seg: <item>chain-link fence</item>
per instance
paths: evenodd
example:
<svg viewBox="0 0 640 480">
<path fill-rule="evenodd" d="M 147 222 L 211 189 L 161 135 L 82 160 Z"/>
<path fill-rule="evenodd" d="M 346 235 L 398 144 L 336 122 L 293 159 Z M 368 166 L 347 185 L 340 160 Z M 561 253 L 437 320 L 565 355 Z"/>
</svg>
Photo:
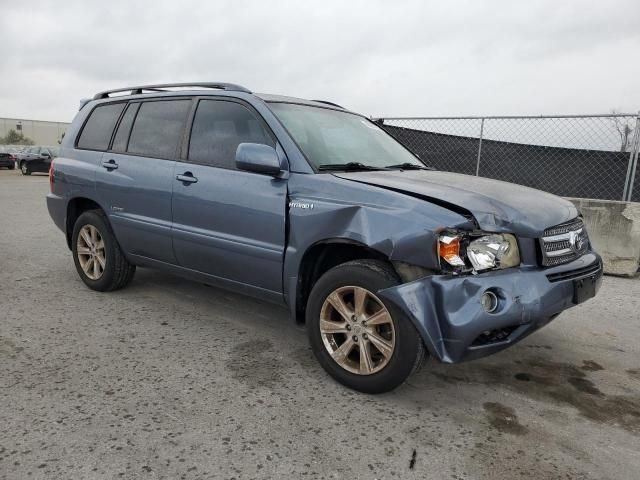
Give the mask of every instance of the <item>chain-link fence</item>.
<svg viewBox="0 0 640 480">
<path fill-rule="evenodd" d="M 640 167 L 637 162 L 640 148 L 640 116 L 636 114 L 543 116 L 382 118 L 376 120 L 391 134 L 416 153 L 428 164 L 437 169 L 487 177 L 525 185 L 563 196 L 615 200 L 640 201 Z"/>
</svg>

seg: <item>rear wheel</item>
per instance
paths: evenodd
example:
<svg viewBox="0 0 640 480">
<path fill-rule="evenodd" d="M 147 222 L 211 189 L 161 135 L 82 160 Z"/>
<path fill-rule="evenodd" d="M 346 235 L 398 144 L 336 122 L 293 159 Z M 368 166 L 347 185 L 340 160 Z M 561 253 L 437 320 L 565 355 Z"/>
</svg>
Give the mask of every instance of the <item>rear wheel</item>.
<svg viewBox="0 0 640 480">
<path fill-rule="evenodd" d="M 20 168 L 23 175 L 30 175 L 31 173 L 31 172 L 27 163 L 27 162 L 22 161 L 20 165 Z"/>
<path fill-rule="evenodd" d="M 14 170 L 15 166 L 15 164 L 12 164 L 7 167 L 9 170 Z"/>
<path fill-rule="evenodd" d="M 102 210 L 91 210 L 80 215 L 75 224 L 72 236 L 72 248 L 76 270 L 83 281 L 89 288 L 99 291 L 110 291 L 122 288 L 130 282 L 134 275 L 136 267 L 127 261 Z"/>
<path fill-rule="evenodd" d="M 424 353 L 423 343 L 413 324 L 393 304 L 385 304 L 376 294 L 379 290 L 397 285 L 399 281 L 394 271 L 385 263 L 371 260 L 358 260 L 339 265 L 325 273 L 312 289 L 307 306 L 307 328 L 313 352 L 324 369 L 339 382 L 354 389 L 368 393 L 379 393 L 389 391 L 400 385 L 420 366 Z"/>
</svg>

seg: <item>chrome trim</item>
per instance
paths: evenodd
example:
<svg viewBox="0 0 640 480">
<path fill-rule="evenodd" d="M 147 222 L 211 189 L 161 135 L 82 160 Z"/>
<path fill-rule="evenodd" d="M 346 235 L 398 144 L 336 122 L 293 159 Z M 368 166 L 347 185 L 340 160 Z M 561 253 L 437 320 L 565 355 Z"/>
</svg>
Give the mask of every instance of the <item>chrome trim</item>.
<svg viewBox="0 0 640 480">
<path fill-rule="evenodd" d="M 570 248 L 566 248 L 566 249 L 545 252 L 545 256 L 548 257 L 556 257 L 570 254 L 573 252 Z"/>
<path fill-rule="evenodd" d="M 542 262 L 544 266 L 553 266 L 572 261 L 584 254 L 588 250 L 589 242 L 587 233 L 582 219 L 578 217 L 566 223 L 547 228 L 544 233 L 544 235 L 540 240 L 542 255 Z"/>
</svg>

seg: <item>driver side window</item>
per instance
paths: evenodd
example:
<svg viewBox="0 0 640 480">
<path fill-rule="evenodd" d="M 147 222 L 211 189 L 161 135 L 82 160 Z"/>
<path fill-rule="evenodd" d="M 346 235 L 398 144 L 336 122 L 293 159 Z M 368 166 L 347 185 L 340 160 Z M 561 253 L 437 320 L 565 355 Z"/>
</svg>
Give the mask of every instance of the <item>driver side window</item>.
<svg viewBox="0 0 640 480">
<path fill-rule="evenodd" d="M 275 142 L 257 117 L 247 108 L 239 103 L 221 100 L 201 100 L 198 105 L 193 123 L 190 140 L 188 158 L 190 162 L 228 169 L 236 169 L 235 158 L 237 148 L 240 143 L 255 143 L 268 145 L 274 148 Z"/>
</svg>

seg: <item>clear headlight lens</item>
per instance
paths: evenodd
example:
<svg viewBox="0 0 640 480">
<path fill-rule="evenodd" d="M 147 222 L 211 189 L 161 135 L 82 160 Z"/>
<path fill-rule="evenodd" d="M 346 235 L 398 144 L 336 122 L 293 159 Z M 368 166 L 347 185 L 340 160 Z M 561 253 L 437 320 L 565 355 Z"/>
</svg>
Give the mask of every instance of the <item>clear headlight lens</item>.
<svg viewBox="0 0 640 480">
<path fill-rule="evenodd" d="M 472 268 L 476 271 L 514 267 L 520 265 L 520 259 L 517 241 L 514 235 L 508 234 L 489 234 L 477 237 L 472 237 L 465 234 L 448 233 L 440 236 L 438 246 L 438 252 L 440 257 L 453 267 L 464 267 L 469 264 L 465 261 L 465 255 Z"/>
<path fill-rule="evenodd" d="M 520 258 L 517 243 L 515 236 L 508 234 L 492 234 L 477 238 L 469 243 L 466 253 L 469 260 L 475 270 L 484 270 L 494 268 L 507 268 L 516 266 L 520 264 Z"/>
</svg>

